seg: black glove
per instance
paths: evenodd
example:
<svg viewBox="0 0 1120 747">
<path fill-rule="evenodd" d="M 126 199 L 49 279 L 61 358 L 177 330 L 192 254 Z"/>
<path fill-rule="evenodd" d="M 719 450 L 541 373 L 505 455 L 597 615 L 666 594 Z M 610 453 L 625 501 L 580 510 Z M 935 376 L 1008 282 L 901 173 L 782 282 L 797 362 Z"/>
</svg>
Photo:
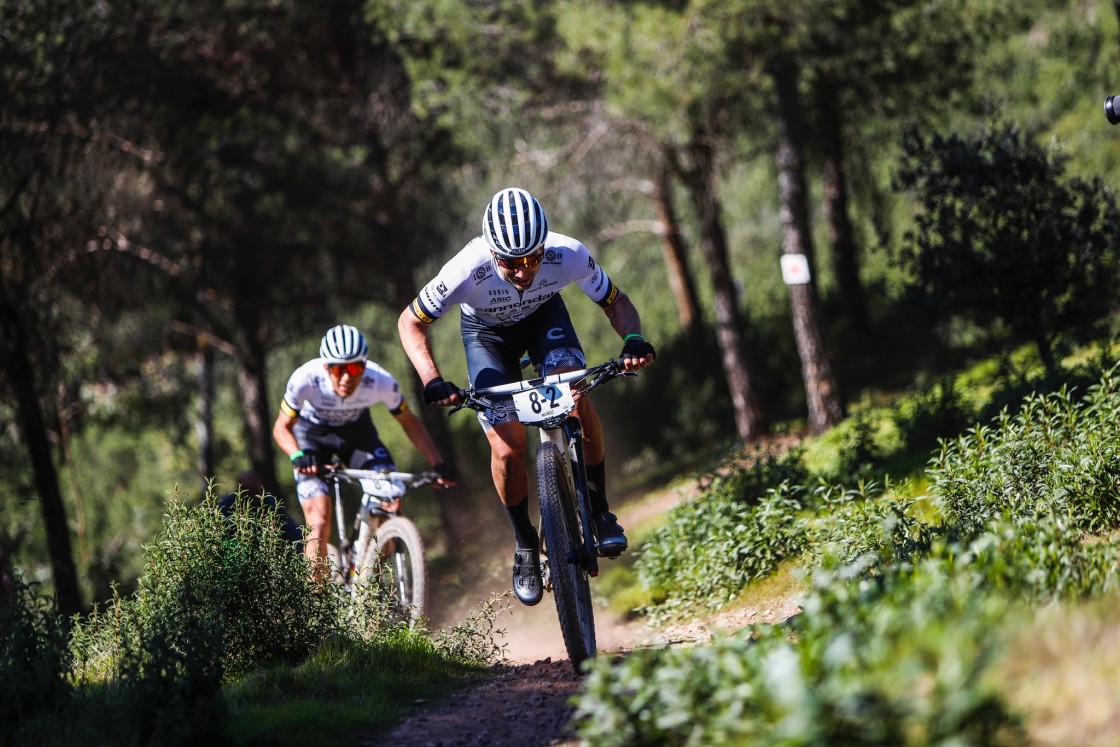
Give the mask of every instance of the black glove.
<svg viewBox="0 0 1120 747">
<path fill-rule="evenodd" d="M 459 393 L 459 388 L 452 383 L 444 380 L 440 377 L 436 377 L 426 383 L 424 390 L 424 400 L 426 404 L 434 404 Z"/>
<path fill-rule="evenodd" d="M 446 482 L 458 482 L 458 476 L 457 471 L 453 465 L 443 462 L 441 462 L 433 466 L 433 470 Z"/>
<path fill-rule="evenodd" d="M 627 336 L 624 342 L 624 346 L 622 352 L 622 357 L 631 356 L 642 358 L 649 356 L 656 356 L 653 346 L 649 343 L 641 336 L 632 334 Z"/>
<path fill-rule="evenodd" d="M 317 456 L 315 452 L 296 451 L 291 457 L 292 465 L 298 470 L 313 468 L 318 465 Z"/>
</svg>

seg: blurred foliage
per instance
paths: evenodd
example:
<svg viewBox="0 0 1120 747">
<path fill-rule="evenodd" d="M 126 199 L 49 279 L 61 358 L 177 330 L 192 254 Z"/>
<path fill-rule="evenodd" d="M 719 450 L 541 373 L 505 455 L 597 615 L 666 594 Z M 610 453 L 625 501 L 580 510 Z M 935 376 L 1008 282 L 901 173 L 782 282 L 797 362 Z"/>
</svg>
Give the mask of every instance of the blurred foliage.
<svg viewBox="0 0 1120 747">
<path fill-rule="evenodd" d="M 754 13 L 801 22 L 782 42 L 807 54 L 807 122 L 821 114 L 810 89 L 815 80 L 846 74 L 842 97 L 852 193 L 850 208 L 872 320 L 870 336 L 845 324 L 823 214 L 814 208 L 815 260 L 833 361 L 849 405 L 857 411 L 881 391 L 923 391 L 887 425 L 858 419 L 839 431 L 843 457 L 820 471 L 854 490 L 886 470 L 913 471 L 913 454 L 973 420 L 985 421 L 1045 382 L 1010 371 L 981 413 L 967 384 L 937 388 L 946 371 L 988 354 L 992 337 L 1012 327 L 1006 320 L 937 326 L 906 291 L 914 274 L 887 262 L 921 212 L 915 200 L 890 188 L 904 157 L 903 126 L 917 122 L 923 139 L 966 140 L 987 121 L 1013 123 L 1024 151 L 1045 145 L 1066 189 L 1075 182 L 1115 187 L 1120 141 L 1100 112 L 1120 58 L 1115 8 L 1102 0 L 963 1 L 775 5 L 771 3 L 471 3 L 376 0 L 322 8 L 218 2 L 198 7 L 16 2 L 3 10 L 5 90 L 0 102 L 7 197 L 38 152 L 57 156 L 60 176 L 42 187 L 59 204 L 49 218 L 82 220 L 42 259 L 50 267 L 73 251 L 40 303 L 24 304 L 54 322 L 37 337 L 36 376 L 75 535 L 80 576 L 87 596 L 106 602 L 112 583 L 134 590 L 143 554 L 173 485 L 196 497 L 205 489 L 197 469 L 197 330 L 208 326 L 230 343 L 217 351 L 215 433 L 217 482 L 228 483 L 248 462 L 241 359 L 250 338 L 236 336 L 233 310 L 260 311 L 267 410 L 274 413 L 287 372 L 314 353 L 324 321 L 348 321 L 367 330 L 379 361 L 398 377 L 415 406 L 410 367 L 396 343 L 395 320 L 409 293 L 477 231 L 478 211 L 493 188 L 512 181 L 539 192 L 557 229 L 583 239 L 637 305 L 660 360 L 640 377 L 597 392 L 619 480 L 690 454 L 724 448 L 734 430 L 711 320 L 711 289 L 701 261 L 689 251 L 705 327 L 701 333 L 681 331 L 667 283 L 648 180 L 661 157 L 660 143 L 718 111 L 710 132 L 721 137 L 718 186 L 758 389 L 781 430 L 797 430 L 805 404 L 788 303 L 777 260 L 781 226 L 765 87 L 730 43 L 755 43 L 775 29 L 724 23 Z M 34 481 L 14 427 L 12 403 L 0 401 L 0 476 L 10 488 L 0 514 L 0 535 L 22 573 L 51 585 Z M 479 429 L 469 414 L 449 420 L 472 500 L 492 504 Z M 566 298 L 590 361 L 618 354 L 619 342 L 595 305 L 569 293 Z M 461 381 L 464 367 L 455 319 L 432 330 L 439 362 Z M 382 435 L 402 464 L 416 456 L 396 424 L 375 412 Z M 688 200 L 676 198 L 686 247 L 697 246 L 699 221 Z M 925 58 L 956 47 L 968 33 L 988 40 L 941 66 Z M 117 228 L 135 240 L 130 251 L 105 242 L 83 254 L 85 238 L 109 239 Z M 424 532 L 440 530 L 434 502 L 415 502 Z M 1076 300 L 1116 305 L 1115 286 Z M 188 293 L 176 291 L 161 259 L 174 263 Z M 3 254 L 5 280 L 26 266 Z M 65 133 L 37 130 L 39 121 L 63 121 Z M 866 44 L 868 36 L 907 44 Z M 1057 339 L 1059 355 L 1076 340 Z"/>
</svg>

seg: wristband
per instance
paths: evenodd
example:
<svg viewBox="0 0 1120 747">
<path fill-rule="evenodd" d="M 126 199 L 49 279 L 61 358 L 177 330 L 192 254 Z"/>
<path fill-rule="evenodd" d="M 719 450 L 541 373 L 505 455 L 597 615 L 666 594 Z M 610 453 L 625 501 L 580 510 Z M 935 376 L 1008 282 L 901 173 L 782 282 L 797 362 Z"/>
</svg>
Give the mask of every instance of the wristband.
<svg viewBox="0 0 1120 747">
<path fill-rule="evenodd" d="M 294 463 L 298 459 L 304 455 L 304 451 L 300 450 L 297 450 L 290 455 L 290 460 Z"/>
<path fill-rule="evenodd" d="M 623 339 L 624 343 L 628 342 L 632 339 L 637 339 L 642 341 L 646 341 L 643 335 L 639 333 L 632 333 L 627 335 Z"/>
</svg>

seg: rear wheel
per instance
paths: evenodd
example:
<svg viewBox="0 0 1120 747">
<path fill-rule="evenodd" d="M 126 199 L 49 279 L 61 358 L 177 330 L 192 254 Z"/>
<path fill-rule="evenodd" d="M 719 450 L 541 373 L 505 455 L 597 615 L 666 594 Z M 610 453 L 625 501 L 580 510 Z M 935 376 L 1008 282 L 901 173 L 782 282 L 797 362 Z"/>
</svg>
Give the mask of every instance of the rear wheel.
<svg viewBox="0 0 1120 747">
<path fill-rule="evenodd" d="M 577 668 L 584 659 L 594 657 L 596 650 L 595 631 L 589 579 L 582 557 L 583 545 L 581 541 L 582 531 L 576 509 L 576 501 L 566 474 L 560 450 L 555 444 L 546 442 L 540 445 L 537 452 L 537 474 L 543 532 L 551 582 L 561 630 L 569 658 Z"/>
<path fill-rule="evenodd" d="M 389 598 L 391 616 L 395 621 L 406 622 L 411 626 L 427 615 L 427 598 L 428 576 L 423 541 L 414 524 L 407 518 L 397 516 L 387 520 L 376 532 L 376 542 L 369 543 L 359 567 L 364 580 L 375 580 Z"/>
</svg>

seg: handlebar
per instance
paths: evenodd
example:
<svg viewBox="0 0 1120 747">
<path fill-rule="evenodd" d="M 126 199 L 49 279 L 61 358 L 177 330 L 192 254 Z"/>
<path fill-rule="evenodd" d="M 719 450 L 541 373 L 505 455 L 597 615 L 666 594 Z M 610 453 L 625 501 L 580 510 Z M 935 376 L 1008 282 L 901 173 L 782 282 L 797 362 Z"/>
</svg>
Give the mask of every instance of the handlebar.
<svg viewBox="0 0 1120 747">
<path fill-rule="evenodd" d="M 458 390 L 462 401 L 451 409 L 452 414 L 464 408 L 468 408 L 480 411 L 489 408 L 489 399 L 496 396 L 509 395 L 551 384 L 572 383 L 573 394 L 585 395 L 602 384 L 620 376 L 636 376 L 637 372 L 624 369 L 621 361 L 613 358 L 604 363 L 588 368 L 565 372 L 495 386 Z"/>
<path fill-rule="evenodd" d="M 345 468 L 335 464 L 320 465 L 321 475 L 326 479 L 331 479 L 347 483 L 352 483 L 364 479 L 381 479 L 400 482 L 410 488 L 420 487 L 434 483 L 441 478 L 436 471 L 427 471 L 419 473 Z"/>
</svg>

